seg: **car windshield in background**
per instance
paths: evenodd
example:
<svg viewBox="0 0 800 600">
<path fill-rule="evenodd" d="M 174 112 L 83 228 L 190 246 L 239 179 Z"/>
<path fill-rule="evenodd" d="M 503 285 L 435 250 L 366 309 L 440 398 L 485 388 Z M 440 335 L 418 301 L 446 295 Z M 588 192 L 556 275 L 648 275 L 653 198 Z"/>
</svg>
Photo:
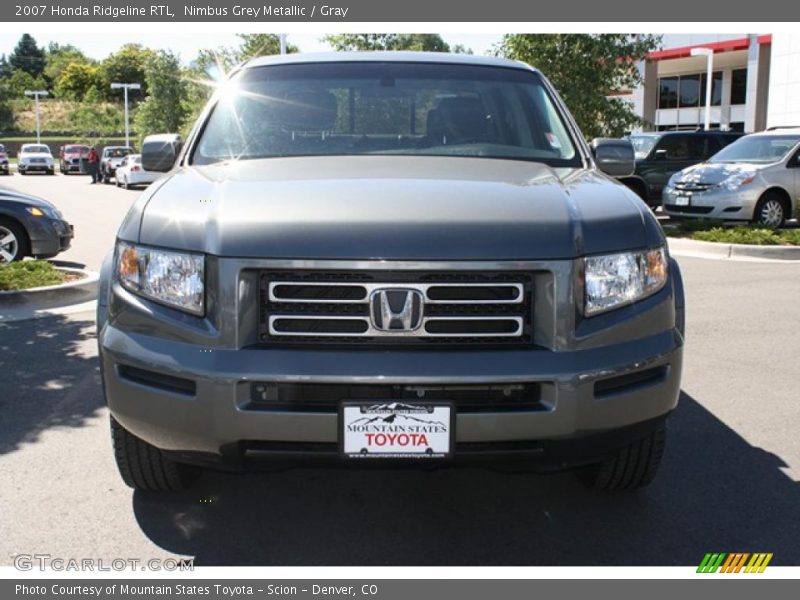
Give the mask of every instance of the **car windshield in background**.
<svg viewBox="0 0 800 600">
<path fill-rule="evenodd" d="M 88 153 L 90 147 L 84 146 L 67 146 L 64 150 L 65 153 Z"/>
<path fill-rule="evenodd" d="M 124 157 L 130 154 L 131 150 L 129 149 L 117 148 L 115 149 L 109 149 L 106 153 L 108 157 L 115 158 Z"/>
<path fill-rule="evenodd" d="M 658 141 L 660 136 L 654 135 L 631 135 L 629 138 L 633 146 L 636 159 L 643 159 L 647 157 L 652 149 Z"/>
<path fill-rule="evenodd" d="M 22 151 L 29 153 L 49 153 L 50 151 L 48 147 L 43 145 L 32 145 L 28 146 L 25 146 Z"/>
<path fill-rule="evenodd" d="M 716 163 L 742 162 L 751 163 L 770 163 L 782 160 L 800 141 L 800 135 L 775 136 L 771 135 L 756 135 L 743 137 L 723 149 L 712 157 L 709 162 Z"/>
<path fill-rule="evenodd" d="M 555 166 L 580 166 L 580 157 L 539 75 L 526 70 L 478 66 L 407 63 L 371 63 L 357 62 L 268 66 L 245 69 L 220 92 L 218 101 L 193 152 L 192 164 L 208 164 L 222 160 L 296 156 L 355 155 L 409 155 L 502 158 L 536 161 Z"/>
</svg>

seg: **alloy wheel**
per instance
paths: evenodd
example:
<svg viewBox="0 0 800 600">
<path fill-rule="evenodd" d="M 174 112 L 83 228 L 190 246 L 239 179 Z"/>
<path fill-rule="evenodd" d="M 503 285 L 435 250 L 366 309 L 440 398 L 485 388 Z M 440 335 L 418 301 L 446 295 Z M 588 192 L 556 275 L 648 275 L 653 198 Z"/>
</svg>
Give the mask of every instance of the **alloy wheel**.
<svg viewBox="0 0 800 600">
<path fill-rule="evenodd" d="M 780 201 L 773 199 L 765 201 L 761 208 L 758 218 L 758 221 L 762 224 L 772 227 L 778 227 L 783 223 L 784 217 L 784 211 L 782 203 Z"/>
<path fill-rule="evenodd" d="M 1 225 L 0 226 L 0 263 L 11 263 L 16 257 L 19 251 L 19 242 L 13 232 L 9 229 Z"/>
</svg>

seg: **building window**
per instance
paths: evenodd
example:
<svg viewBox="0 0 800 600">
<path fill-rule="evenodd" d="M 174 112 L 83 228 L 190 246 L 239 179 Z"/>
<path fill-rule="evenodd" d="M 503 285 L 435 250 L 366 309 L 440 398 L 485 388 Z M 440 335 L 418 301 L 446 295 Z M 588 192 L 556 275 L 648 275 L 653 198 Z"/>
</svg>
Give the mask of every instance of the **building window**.
<svg viewBox="0 0 800 600">
<path fill-rule="evenodd" d="M 659 109 L 686 108 L 695 108 L 705 106 L 706 73 L 700 74 L 683 75 L 678 77 L 667 77 L 659 79 Z M 712 106 L 720 106 L 722 94 L 722 71 L 715 71 L 712 75 Z"/>
<path fill-rule="evenodd" d="M 678 77 L 659 78 L 659 109 L 664 109 L 677 108 L 678 102 Z"/>
<path fill-rule="evenodd" d="M 699 106 L 700 92 L 700 75 L 684 75 L 679 78 L 679 107 L 684 108 L 690 107 L 695 108 Z"/>
<path fill-rule="evenodd" d="M 731 102 L 732 105 L 740 105 L 746 103 L 747 73 L 747 69 L 737 69 L 732 71 Z"/>
<path fill-rule="evenodd" d="M 721 106 L 722 88 L 722 80 L 723 76 L 721 71 L 716 71 L 712 73 L 712 85 L 711 106 Z M 700 101 L 700 106 L 703 107 L 706 103 L 706 84 L 707 76 L 704 72 L 701 76 Z"/>
<path fill-rule="evenodd" d="M 740 132 L 744 132 L 744 122 L 732 122 L 729 126 L 729 130 L 731 131 Z"/>
</svg>

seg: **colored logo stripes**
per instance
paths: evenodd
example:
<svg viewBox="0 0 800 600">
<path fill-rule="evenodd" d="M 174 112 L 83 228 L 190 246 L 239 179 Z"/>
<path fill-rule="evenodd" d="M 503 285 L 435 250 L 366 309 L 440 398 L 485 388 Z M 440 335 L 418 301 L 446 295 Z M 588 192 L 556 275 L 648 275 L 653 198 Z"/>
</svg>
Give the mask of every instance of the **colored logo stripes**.
<svg viewBox="0 0 800 600">
<path fill-rule="evenodd" d="M 773 556 L 773 553 L 706 553 L 697 570 L 698 573 L 715 573 L 718 571 L 721 573 L 763 573 Z"/>
</svg>

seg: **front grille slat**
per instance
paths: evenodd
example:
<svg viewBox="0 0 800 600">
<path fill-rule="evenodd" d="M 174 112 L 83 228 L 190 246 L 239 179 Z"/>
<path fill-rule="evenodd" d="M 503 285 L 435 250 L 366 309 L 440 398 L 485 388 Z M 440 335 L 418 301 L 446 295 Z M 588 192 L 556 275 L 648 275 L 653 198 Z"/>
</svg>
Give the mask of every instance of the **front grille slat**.
<svg viewBox="0 0 800 600">
<path fill-rule="evenodd" d="M 531 344 L 533 274 L 524 272 L 489 272 L 271 271 L 260 274 L 260 342 L 276 344 L 306 343 L 431 344 Z M 393 319 L 385 326 L 379 295 L 386 289 L 413 294 L 412 325 Z M 400 309 L 397 304 L 391 308 L 396 315 Z M 397 298 L 401 302 L 409 296 L 400 294 Z"/>
</svg>

